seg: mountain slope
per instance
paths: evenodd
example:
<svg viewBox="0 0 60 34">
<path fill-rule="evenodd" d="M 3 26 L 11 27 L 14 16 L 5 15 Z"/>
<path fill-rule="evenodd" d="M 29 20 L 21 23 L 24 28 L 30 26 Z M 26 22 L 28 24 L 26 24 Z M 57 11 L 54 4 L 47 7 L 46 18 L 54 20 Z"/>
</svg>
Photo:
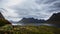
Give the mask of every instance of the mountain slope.
<svg viewBox="0 0 60 34">
<path fill-rule="evenodd" d="M 60 11 L 59 13 L 55 13 L 50 17 L 51 18 L 47 20 L 47 23 L 58 24 L 60 24 Z"/>
<path fill-rule="evenodd" d="M 3 26 L 7 24 L 12 24 L 10 22 L 5 19 L 1 13 L 0 11 L 0 26 Z"/>
<path fill-rule="evenodd" d="M 5 19 L 1 13 L 0 11 L 0 19 L 3 19 L 1 18 Z"/>
</svg>

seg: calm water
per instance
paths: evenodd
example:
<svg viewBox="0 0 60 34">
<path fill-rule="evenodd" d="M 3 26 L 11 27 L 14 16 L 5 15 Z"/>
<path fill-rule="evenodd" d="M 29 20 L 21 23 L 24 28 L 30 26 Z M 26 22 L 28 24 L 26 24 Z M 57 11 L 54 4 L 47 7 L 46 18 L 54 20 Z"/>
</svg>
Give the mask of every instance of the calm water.
<svg viewBox="0 0 60 34">
<path fill-rule="evenodd" d="M 38 23 L 34 24 L 20 24 L 14 23 L 11 25 L 18 25 L 22 26 L 29 25 L 37 26 L 44 25 L 49 26 L 60 27 L 60 25 L 52 24 L 41 23 L 37 24 Z"/>
</svg>

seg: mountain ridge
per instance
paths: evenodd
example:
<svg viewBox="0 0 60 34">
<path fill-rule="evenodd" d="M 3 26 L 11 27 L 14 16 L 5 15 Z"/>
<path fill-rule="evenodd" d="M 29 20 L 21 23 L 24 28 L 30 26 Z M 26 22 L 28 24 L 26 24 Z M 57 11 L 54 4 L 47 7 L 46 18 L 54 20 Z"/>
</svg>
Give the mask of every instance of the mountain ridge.
<svg viewBox="0 0 60 34">
<path fill-rule="evenodd" d="M 54 13 L 47 21 L 47 23 L 56 24 L 60 24 L 60 12 L 58 13 Z"/>
<path fill-rule="evenodd" d="M 29 24 L 33 23 L 31 24 L 40 23 L 44 23 L 46 21 L 42 19 L 40 19 L 40 20 L 32 18 L 24 18 L 17 23 L 20 23 Z"/>
<path fill-rule="evenodd" d="M 8 20 L 5 19 L 1 12 L 0 13 L 0 26 L 3 26 L 8 24 L 12 25 L 11 24 Z"/>
</svg>

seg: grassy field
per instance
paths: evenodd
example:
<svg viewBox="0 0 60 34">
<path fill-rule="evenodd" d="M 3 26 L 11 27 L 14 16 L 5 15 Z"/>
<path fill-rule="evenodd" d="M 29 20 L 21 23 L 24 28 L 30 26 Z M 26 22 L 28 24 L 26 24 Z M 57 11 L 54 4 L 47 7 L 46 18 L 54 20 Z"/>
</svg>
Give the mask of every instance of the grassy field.
<svg viewBox="0 0 60 34">
<path fill-rule="evenodd" d="M 0 34 L 60 34 L 60 28 L 58 28 L 50 26 L 14 26 L 14 27 L 11 25 L 7 25 L 0 27 Z"/>
</svg>

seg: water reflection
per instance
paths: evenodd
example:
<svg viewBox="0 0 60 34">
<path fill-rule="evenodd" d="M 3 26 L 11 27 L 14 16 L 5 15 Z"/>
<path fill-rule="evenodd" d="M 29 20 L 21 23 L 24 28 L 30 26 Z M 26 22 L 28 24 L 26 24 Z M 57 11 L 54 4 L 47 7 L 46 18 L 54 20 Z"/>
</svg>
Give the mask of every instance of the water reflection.
<svg viewBox="0 0 60 34">
<path fill-rule="evenodd" d="M 56 24 L 51 24 L 41 23 L 29 24 L 18 24 L 20 23 L 16 24 L 18 23 L 14 23 L 11 25 L 17 25 L 24 26 L 28 25 L 35 26 L 39 26 L 43 25 L 48 26 L 60 27 L 60 25 Z"/>
</svg>

